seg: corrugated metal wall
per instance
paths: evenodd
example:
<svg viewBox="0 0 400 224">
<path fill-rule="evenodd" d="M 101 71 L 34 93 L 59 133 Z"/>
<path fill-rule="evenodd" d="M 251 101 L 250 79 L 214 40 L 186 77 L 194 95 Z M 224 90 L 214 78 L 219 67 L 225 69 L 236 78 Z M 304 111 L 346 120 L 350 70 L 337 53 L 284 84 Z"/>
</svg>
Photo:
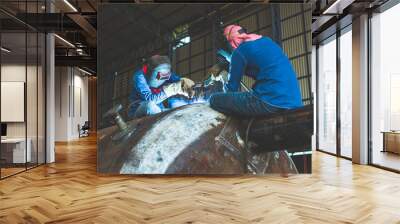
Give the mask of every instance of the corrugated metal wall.
<svg viewBox="0 0 400 224">
<path fill-rule="evenodd" d="M 277 31 L 273 29 L 273 11 L 277 4 L 269 4 L 264 7 L 260 7 L 260 9 L 255 11 L 230 20 L 225 22 L 226 25 L 233 24 L 237 24 L 243 27 L 250 33 L 256 33 L 265 36 L 267 36 L 278 42 L 279 40 L 276 38 L 277 34 L 273 33 Z M 249 90 L 254 83 L 254 80 L 251 78 L 243 75 L 242 82 Z M 242 88 L 242 92 L 246 90 Z"/>
<path fill-rule="evenodd" d="M 97 68 L 98 72 L 97 87 L 97 116 L 99 128 L 108 127 L 111 123 L 103 117 L 106 112 L 115 105 L 121 104 L 125 110 L 120 114 L 124 115 L 129 105 L 129 101 L 128 97 L 132 87 L 132 78 L 133 72 L 137 69 L 140 64 L 140 59 L 146 55 L 144 52 L 156 52 L 159 54 L 166 54 L 168 51 L 168 44 L 164 46 L 164 42 L 159 39 L 152 42 L 148 40 L 143 40 L 143 44 L 138 45 L 138 43 L 133 42 L 131 37 L 136 35 L 137 31 L 135 27 L 141 27 L 138 23 L 138 17 L 137 13 L 133 13 L 137 4 L 122 4 L 116 7 L 116 4 L 100 4 L 98 8 L 98 22 L 97 26 L 98 30 L 97 36 L 98 46 L 98 64 Z"/>
<path fill-rule="evenodd" d="M 297 75 L 301 90 L 304 104 L 308 104 L 312 103 L 311 95 L 311 60 L 311 4 L 269 4 L 245 15 L 225 21 L 226 25 L 234 23 L 246 28 L 248 32 L 256 33 L 270 37 L 280 44 L 290 60 Z M 184 76 L 189 77 L 196 81 L 200 81 L 205 78 L 207 69 L 213 64 L 212 33 L 210 32 L 192 38 L 190 43 L 176 49 L 172 59 L 176 73 Z M 251 87 L 254 83 L 254 79 L 244 76 L 242 81 L 247 87 Z M 280 20 L 274 20 L 272 18 L 280 18 Z"/>
<path fill-rule="evenodd" d="M 311 81 L 311 52 L 312 48 L 311 37 L 311 20 L 312 13 L 311 4 L 283 4 L 279 6 L 280 10 L 282 41 L 282 48 L 289 58 L 297 75 L 302 93 L 302 97 L 304 104 L 312 104 Z"/>
<path fill-rule="evenodd" d="M 192 38 L 191 42 L 175 50 L 173 57 L 174 68 L 178 74 L 189 77 L 196 81 L 200 81 L 206 79 L 206 70 L 215 63 L 214 59 L 212 42 L 213 35 L 210 27 L 210 31 L 204 34 Z M 259 9 L 228 21 L 223 21 L 226 25 L 234 23 L 239 24 L 246 28 L 250 32 L 255 32 L 264 35 L 272 36 L 272 31 L 270 7 L 269 5 L 263 4 Z M 244 82 L 250 86 L 254 81 L 247 77 L 244 77 Z M 217 30 L 218 34 L 215 35 L 222 35 L 223 29 L 221 28 Z"/>
<path fill-rule="evenodd" d="M 173 54 L 173 60 L 172 58 L 173 67 L 177 73 L 183 76 L 189 77 L 195 81 L 201 81 L 205 78 L 207 69 L 214 63 L 212 62 L 213 54 L 211 32 L 206 32 L 208 33 L 202 35 L 191 38 L 191 42 L 180 47 L 175 50 Z"/>
</svg>

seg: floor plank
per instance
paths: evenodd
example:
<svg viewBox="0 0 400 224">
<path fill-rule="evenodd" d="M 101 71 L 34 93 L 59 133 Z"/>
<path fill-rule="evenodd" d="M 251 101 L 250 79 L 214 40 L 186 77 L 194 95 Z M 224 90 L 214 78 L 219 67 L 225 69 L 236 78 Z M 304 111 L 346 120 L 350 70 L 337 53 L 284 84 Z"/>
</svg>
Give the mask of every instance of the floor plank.
<svg viewBox="0 0 400 224">
<path fill-rule="evenodd" d="M 400 175 L 369 166 L 354 165 L 349 161 L 318 152 L 313 153 L 313 174 L 291 176 L 287 178 L 276 176 L 254 177 L 250 176 L 234 177 L 209 177 L 115 176 L 96 174 L 96 141 L 94 136 L 66 144 L 58 143 L 56 147 L 56 163 L 40 167 L 0 181 L 0 223 L 211 223 L 400 223 Z"/>
</svg>

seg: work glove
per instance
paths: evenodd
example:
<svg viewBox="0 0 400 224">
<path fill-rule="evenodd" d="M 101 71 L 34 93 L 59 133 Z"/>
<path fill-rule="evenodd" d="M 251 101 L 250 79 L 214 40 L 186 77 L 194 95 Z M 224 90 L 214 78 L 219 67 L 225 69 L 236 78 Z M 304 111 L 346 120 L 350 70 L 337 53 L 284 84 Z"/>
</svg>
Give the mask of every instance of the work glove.
<svg viewBox="0 0 400 224">
<path fill-rule="evenodd" d="M 230 76 L 228 72 L 226 70 L 222 70 L 224 71 L 221 71 L 218 77 L 218 80 L 221 80 L 221 78 L 223 83 L 227 83 L 229 80 L 229 76 Z"/>
<path fill-rule="evenodd" d="M 189 94 L 181 87 L 183 87 L 183 83 L 182 80 L 177 82 L 169 84 L 163 86 L 163 90 L 165 94 L 169 97 L 177 95 L 182 95 L 188 97 L 189 97 Z"/>
<path fill-rule="evenodd" d="M 214 65 L 210 68 L 208 69 L 207 74 L 208 75 L 210 76 L 211 75 L 215 76 L 214 77 L 218 76 L 221 71 L 221 68 L 219 64 L 216 64 Z"/>
<path fill-rule="evenodd" d="M 224 71 L 219 64 L 215 64 L 210 68 L 208 69 L 207 74 L 210 76 L 212 81 L 223 81 L 221 82 L 225 83 L 229 80 L 228 73 L 225 69 Z"/>
<path fill-rule="evenodd" d="M 192 98 L 194 96 L 194 92 L 193 87 L 195 86 L 195 82 L 190 79 L 186 78 L 181 78 L 182 86 L 183 91 L 187 93 L 189 98 Z"/>
</svg>

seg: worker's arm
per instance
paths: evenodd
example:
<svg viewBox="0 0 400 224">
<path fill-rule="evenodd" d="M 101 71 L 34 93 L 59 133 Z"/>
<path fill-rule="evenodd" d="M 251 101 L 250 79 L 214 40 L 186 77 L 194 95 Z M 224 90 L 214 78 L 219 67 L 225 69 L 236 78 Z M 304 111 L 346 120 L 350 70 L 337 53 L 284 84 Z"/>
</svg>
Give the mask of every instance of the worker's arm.
<svg viewBox="0 0 400 224">
<path fill-rule="evenodd" d="M 231 92 L 238 91 L 240 86 L 240 83 L 246 67 L 247 63 L 246 59 L 244 57 L 240 52 L 238 49 L 234 51 L 232 55 L 231 62 L 229 70 L 229 78 L 228 82 L 225 87 L 226 90 Z"/>
<path fill-rule="evenodd" d="M 158 104 L 162 102 L 168 98 L 168 96 L 163 92 L 165 91 L 161 91 L 158 93 L 152 93 L 149 86 L 148 85 L 145 77 L 143 73 L 137 72 L 139 73 L 135 73 L 134 78 L 134 87 L 138 93 L 139 93 L 142 100 L 146 101 L 150 101 L 155 103 Z"/>
<path fill-rule="evenodd" d="M 171 83 L 173 83 L 181 80 L 181 77 L 177 74 L 174 72 L 172 72 L 171 75 L 170 79 L 166 82 Z"/>
</svg>

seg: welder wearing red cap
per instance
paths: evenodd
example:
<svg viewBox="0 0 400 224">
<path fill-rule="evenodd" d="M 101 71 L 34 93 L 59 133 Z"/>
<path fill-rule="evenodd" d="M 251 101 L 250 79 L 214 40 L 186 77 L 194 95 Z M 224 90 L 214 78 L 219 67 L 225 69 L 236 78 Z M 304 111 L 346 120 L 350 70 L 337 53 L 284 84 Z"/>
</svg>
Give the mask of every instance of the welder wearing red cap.
<svg viewBox="0 0 400 224">
<path fill-rule="evenodd" d="M 148 59 L 146 64 L 140 69 L 133 74 L 133 87 L 129 98 L 131 103 L 128 114 L 131 117 L 141 117 L 158 113 L 168 108 L 172 108 L 177 106 L 184 105 L 186 100 L 183 97 L 189 98 L 189 91 L 195 83 L 187 78 L 182 78 L 175 73 L 171 71 L 171 64 L 169 58 L 166 56 L 154 55 Z M 163 103 L 168 100 L 168 107 L 166 108 Z"/>
</svg>

